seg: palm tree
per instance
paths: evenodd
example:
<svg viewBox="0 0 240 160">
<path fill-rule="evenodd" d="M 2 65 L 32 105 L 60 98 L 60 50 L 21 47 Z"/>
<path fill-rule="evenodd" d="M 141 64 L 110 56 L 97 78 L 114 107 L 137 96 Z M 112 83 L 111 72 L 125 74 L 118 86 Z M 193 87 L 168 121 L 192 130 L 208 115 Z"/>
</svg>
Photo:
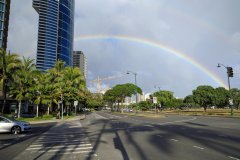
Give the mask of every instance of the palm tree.
<svg viewBox="0 0 240 160">
<path fill-rule="evenodd" d="M 30 98 L 29 96 L 30 101 L 36 105 L 36 117 L 38 117 L 39 113 L 39 105 L 41 102 L 43 95 L 44 87 L 44 83 L 43 81 L 45 77 L 44 78 L 44 73 L 41 72 L 37 70 L 34 70 L 34 72 L 32 72 L 33 82 L 31 86 L 30 88 L 29 86 Z"/>
<path fill-rule="evenodd" d="M 35 71 L 35 69 L 34 60 L 29 58 L 25 59 L 23 56 L 22 64 L 19 70 L 17 70 L 13 76 L 14 81 L 11 83 L 10 94 L 14 97 L 15 97 L 18 102 L 18 118 L 20 117 L 21 109 L 21 105 L 23 99 L 27 100 L 32 97 L 31 94 L 31 87 L 33 86 L 34 82 L 33 74 Z"/>
<path fill-rule="evenodd" d="M 19 55 L 15 54 L 10 54 L 10 52 L 9 51 L 8 55 L 4 49 L 0 49 L 0 81 L 2 89 L 1 88 L 3 95 L 3 104 L 1 112 L 4 113 L 4 110 L 6 105 L 6 101 L 9 84 L 11 82 L 13 73 L 20 68 L 21 61 Z"/>
<path fill-rule="evenodd" d="M 52 100 L 51 102 L 57 103 L 58 107 L 58 115 L 60 115 L 60 104 L 64 104 L 62 103 L 63 99 L 63 89 L 65 85 L 65 83 L 63 81 L 63 76 L 64 76 L 63 72 L 65 63 L 62 61 L 57 61 L 54 68 L 49 69 L 47 72 L 48 76 L 48 80 L 50 84 L 48 87 L 49 87 L 49 93 L 51 93 L 51 96 L 50 96 Z"/>
<path fill-rule="evenodd" d="M 70 108 L 71 107 L 73 106 L 73 102 L 79 99 L 80 92 L 83 92 L 86 88 L 85 78 L 84 77 L 82 73 L 79 68 L 75 68 L 67 67 L 63 70 L 64 75 L 63 80 L 65 83 L 66 84 L 64 88 L 63 89 L 65 100 L 66 103 L 70 104 Z"/>
</svg>

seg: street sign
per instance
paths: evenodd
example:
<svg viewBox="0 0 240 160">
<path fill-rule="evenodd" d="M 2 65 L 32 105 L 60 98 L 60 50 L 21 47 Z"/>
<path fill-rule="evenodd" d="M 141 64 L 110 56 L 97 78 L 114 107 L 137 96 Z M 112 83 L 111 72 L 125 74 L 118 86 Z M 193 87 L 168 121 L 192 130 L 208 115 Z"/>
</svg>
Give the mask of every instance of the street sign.
<svg viewBox="0 0 240 160">
<path fill-rule="evenodd" d="M 153 103 L 156 104 L 157 104 L 157 97 L 153 97 Z"/>
<path fill-rule="evenodd" d="M 229 99 L 229 104 L 232 105 L 233 105 L 233 99 Z"/>
<path fill-rule="evenodd" d="M 78 101 L 74 101 L 74 106 L 77 106 L 78 105 Z"/>
</svg>

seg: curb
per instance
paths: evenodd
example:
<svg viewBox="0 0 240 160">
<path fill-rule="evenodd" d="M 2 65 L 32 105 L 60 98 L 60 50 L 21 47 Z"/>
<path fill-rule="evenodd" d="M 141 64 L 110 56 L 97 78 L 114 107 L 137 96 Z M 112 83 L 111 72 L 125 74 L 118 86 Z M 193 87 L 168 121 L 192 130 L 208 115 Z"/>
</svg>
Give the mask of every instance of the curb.
<svg viewBox="0 0 240 160">
<path fill-rule="evenodd" d="M 82 115 L 80 115 L 75 117 L 62 120 L 61 119 L 47 120 L 33 121 L 29 121 L 30 124 L 41 124 L 48 123 L 52 123 L 57 122 L 55 123 L 69 121 L 79 120 L 83 120 L 87 117 L 86 116 L 85 114 Z"/>
</svg>

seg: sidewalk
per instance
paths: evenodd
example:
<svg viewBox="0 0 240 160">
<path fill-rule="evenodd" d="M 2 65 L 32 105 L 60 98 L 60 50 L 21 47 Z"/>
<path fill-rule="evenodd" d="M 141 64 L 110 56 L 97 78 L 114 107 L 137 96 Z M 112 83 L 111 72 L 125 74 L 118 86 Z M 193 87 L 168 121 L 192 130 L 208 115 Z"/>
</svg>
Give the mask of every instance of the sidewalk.
<svg viewBox="0 0 240 160">
<path fill-rule="evenodd" d="M 46 123 L 61 122 L 68 121 L 81 120 L 85 119 L 86 115 L 84 114 L 82 114 L 75 117 L 66 119 L 61 120 L 63 119 L 57 119 L 47 120 L 33 121 L 28 122 L 31 124 L 37 124 Z"/>
</svg>

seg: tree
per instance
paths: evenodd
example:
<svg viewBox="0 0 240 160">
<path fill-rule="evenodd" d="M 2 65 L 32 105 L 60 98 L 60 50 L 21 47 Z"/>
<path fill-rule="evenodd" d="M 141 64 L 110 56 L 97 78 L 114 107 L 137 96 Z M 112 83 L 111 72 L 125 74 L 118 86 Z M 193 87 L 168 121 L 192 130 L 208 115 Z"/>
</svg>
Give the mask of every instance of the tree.
<svg viewBox="0 0 240 160">
<path fill-rule="evenodd" d="M 125 99 L 125 97 L 130 97 L 134 94 L 142 94 L 142 91 L 140 87 L 139 89 L 139 87 L 135 85 L 130 83 L 125 83 L 127 84 L 119 84 L 115 86 L 110 90 L 105 93 L 104 99 L 109 101 L 111 102 L 116 101 L 114 102 L 118 102 L 118 106 L 119 108 L 119 104 L 121 101 L 122 105 Z M 122 111 L 123 113 L 123 110 Z"/>
<path fill-rule="evenodd" d="M 227 106 L 228 103 L 229 91 L 227 90 L 223 87 L 219 87 L 215 89 L 215 94 L 214 94 L 215 96 L 214 101 L 214 105 L 220 108 L 225 108 L 223 107 Z"/>
<path fill-rule="evenodd" d="M 97 94 L 90 94 L 87 99 L 87 104 L 88 108 L 92 108 L 96 110 L 100 107 L 103 107 L 103 103 L 104 105 L 103 100 L 103 99 L 101 95 Z"/>
<path fill-rule="evenodd" d="M 71 106 L 72 108 L 74 101 L 79 100 L 79 95 L 86 90 L 86 84 L 85 79 L 80 69 L 79 68 L 75 68 L 67 67 L 63 70 L 64 77 L 63 75 L 63 80 L 65 83 L 65 87 L 63 89 L 65 100 L 65 102 L 70 104 L 70 108 Z"/>
<path fill-rule="evenodd" d="M 15 71 L 19 69 L 21 62 L 19 55 L 15 54 L 10 54 L 10 52 L 7 54 L 5 50 L 1 48 L 0 51 L 0 81 L 1 85 L 0 86 L 3 88 L 1 88 L 3 95 L 3 104 L 1 112 L 4 113 L 5 105 L 6 107 L 6 102 L 7 94 L 9 90 L 9 84 L 12 80 L 12 76 Z"/>
<path fill-rule="evenodd" d="M 143 111 L 145 111 L 150 109 L 154 106 L 153 105 L 150 101 L 142 101 L 140 102 L 139 103 L 139 108 Z"/>
<path fill-rule="evenodd" d="M 163 90 L 156 92 L 152 95 L 156 97 L 157 97 L 158 103 L 159 103 L 163 106 L 168 107 L 172 107 L 172 101 L 176 98 L 173 96 L 173 92 L 170 91 L 166 91 Z"/>
<path fill-rule="evenodd" d="M 10 94 L 14 97 L 15 97 L 18 102 L 18 118 L 20 117 L 21 111 L 21 104 L 22 100 L 32 97 L 31 96 L 30 92 L 31 93 L 30 89 L 33 84 L 33 80 L 34 81 L 32 76 L 35 69 L 35 66 L 32 59 L 28 58 L 26 60 L 23 56 L 22 64 L 19 70 L 17 70 L 13 76 L 13 80 L 11 84 L 11 89 Z"/>
<path fill-rule="evenodd" d="M 52 99 L 55 99 L 55 101 L 53 102 L 57 102 L 58 108 L 58 116 L 60 116 L 60 104 L 61 104 L 63 108 L 63 106 L 64 94 L 63 89 L 65 86 L 65 82 L 63 80 L 64 74 L 63 72 L 65 63 L 62 61 L 57 61 L 54 67 L 54 68 L 49 69 L 47 72 L 49 77 L 49 82 L 53 85 L 49 88 L 54 89 L 50 92 L 52 92 Z"/>
<path fill-rule="evenodd" d="M 189 95 L 185 97 L 183 101 L 183 104 L 184 102 L 186 106 L 191 108 L 191 107 L 196 105 L 194 100 L 194 96 L 193 95 Z"/>
<path fill-rule="evenodd" d="M 215 91 L 213 87 L 209 86 L 198 86 L 196 90 L 193 90 L 193 95 L 195 103 L 199 104 L 200 106 L 204 107 L 204 111 L 206 112 L 207 107 L 210 107 L 208 106 L 214 105 L 215 99 Z"/>
<path fill-rule="evenodd" d="M 236 108 L 239 109 L 240 103 L 240 90 L 236 88 L 234 88 L 230 90 L 230 94 L 233 100 L 233 103 Z"/>
</svg>

